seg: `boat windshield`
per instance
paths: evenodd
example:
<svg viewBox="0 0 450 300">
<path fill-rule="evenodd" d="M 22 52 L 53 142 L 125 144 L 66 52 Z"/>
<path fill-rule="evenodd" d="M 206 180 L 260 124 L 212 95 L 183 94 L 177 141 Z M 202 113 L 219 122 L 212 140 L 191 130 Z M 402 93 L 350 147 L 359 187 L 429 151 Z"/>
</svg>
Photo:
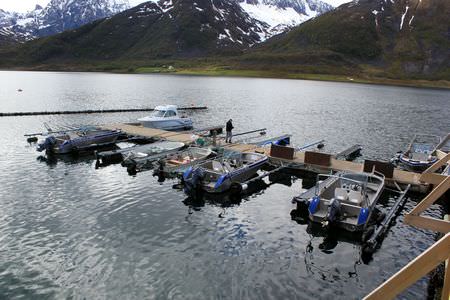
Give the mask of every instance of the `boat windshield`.
<svg viewBox="0 0 450 300">
<path fill-rule="evenodd" d="M 154 111 L 152 116 L 155 117 L 164 117 L 164 116 L 166 113 L 166 111 L 161 110 L 157 110 L 155 111 Z"/>
<path fill-rule="evenodd" d="M 319 174 L 317 177 L 317 182 L 315 188 L 315 195 L 317 196 L 321 194 L 325 190 L 331 188 L 334 192 L 334 189 L 340 187 L 351 188 L 355 190 L 362 190 L 364 193 L 368 182 L 368 176 L 365 174 L 352 174 L 348 173 L 348 174 L 339 175 Z"/>
</svg>

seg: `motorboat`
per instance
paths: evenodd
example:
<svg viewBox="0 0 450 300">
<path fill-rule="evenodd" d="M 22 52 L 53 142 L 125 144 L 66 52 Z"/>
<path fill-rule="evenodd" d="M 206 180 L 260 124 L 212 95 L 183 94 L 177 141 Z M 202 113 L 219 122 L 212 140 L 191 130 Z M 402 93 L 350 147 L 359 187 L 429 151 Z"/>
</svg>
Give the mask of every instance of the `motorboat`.
<svg viewBox="0 0 450 300">
<path fill-rule="evenodd" d="M 66 154 L 95 147 L 103 146 L 115 143 L 119 137 L 124 134 L 119 130 L 104 130 L 94 127 L 87 127 L 85 128 L 80 128 L 73 130 L 61 131 L 54 133 L 49 132 L 45 139 L 38 143 L 37 147 L 37 151 L 41 152 L 45 150 L 50 153 L 61 154 Z"/>
<path fill-rule="evenodd" d="M 193 123 L 191 119 L 187 117 L 179 115 L 178 110 L 176 105 L 165 105 L 163 106 L 156 106 L 152 115 L 148 116 L 138 119 L 139 122 L 145 127 L 161 129 L 166 130 L 187 130 L 193 128 Z"/>
<path fill-rule="evenodd" d="M 187 167 L 207 159 L 216 154 L 210 148 L 202 148 L 193 146 L 186 149 L 161 153 L 161 155 L 157 155 L 129 158 L 124 164 L 127 166 L 129 174 L 134 174 L 140 171 L 147 170 L 155 168 L 162 174 L 166 176 L 174 172 L 183 173 Z"/>
<path fill-rule="evenodd" d="M 385 185 L 385 176 L 377 172 L 369 173 L 346 173 L 342 172 L 335 175 L 323 174 L 318 175 L 316 186 L 299 196 L 294 198 L 297 203 L 297 210 L 301 211 L 307 209 L 307 213 L 311 221 L 322 224 L 324 226 L 340 227 L 351 232 L 362 232 L 368 225 Z"/>
<path fill-rule="evenodd" d="M 182 173 L 190 166 L 197 164 L 216 155 L 216 153 L 209 148 L 205 148 L 197 147 L 193 146 L 175 153 L 168 154 L 167 156 L 160 160 L 154 165 L 161 171 L 165 174 L 169 174 L 173 172 Z"/>
<path fill-rule="evenodd" d="M 410 143 L 406 151 L 398 154 L 397 160 L 400 165 L 406 169 L 410 171 L 418 172 L 422 172 L 436 162 L 438 159 L 435 153 L 436 148 L 441 143 L 441 137 L 433 135 L 416 134 Z"/>
<path fill-rule="evenodd" d="M 194 167 L 189 167 L 183 174 L 183 179 L 185 184 L 186 190 L 188 193 L 195 190 L 200 189 L 210 193 L 221 193 L 227 191 L 233 183 L 241 183 L 253 177 L 262 166 L 267 163 L 268 157 L 262 154 L 249 152 L 244 152 L 242 153 L 235 153 L 228 156 L 224 156 L 214 160 L 209 160 L 199 164 Z"/>
<path fill-rule="evenodd" d="M 123 160 L 122 165 L 126 167 L 132 165 L 132 166 L 136 165 L 136 161 L 141 161 L 148 160 L 157 155 L 166 155 L 171 152 L 179 151 L 181 148 L 185 147 L 185 144 L 181 142 L 167 141 L 159 141 L 161 142 L 156 142 L 152 144 L 145 145 L 127 148 L 125 152 L 122 151 Z"/>
</svg>

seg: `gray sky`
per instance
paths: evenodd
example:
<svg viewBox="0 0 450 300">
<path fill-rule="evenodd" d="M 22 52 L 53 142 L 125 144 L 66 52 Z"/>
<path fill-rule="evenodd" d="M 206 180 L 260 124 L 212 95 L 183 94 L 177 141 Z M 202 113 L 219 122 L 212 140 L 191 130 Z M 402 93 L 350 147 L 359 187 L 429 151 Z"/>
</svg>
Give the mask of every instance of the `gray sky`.
<svg viewBox="0 0 450 300">
<path fill-rule="evenodd" d="M 34 8 L 36 4 L 41 4 L 39 5 L 44 6 L 51 0 L 0 0 L 0 9 L 10 11 L 25 12 Z M 351 1 L 349 0 L 321 0 L 331 4 L 337 6 L 343 3 Z M 135 5 L 147 1 L 139 0 L 129 0 L 130 4 Z"/>
</svg>

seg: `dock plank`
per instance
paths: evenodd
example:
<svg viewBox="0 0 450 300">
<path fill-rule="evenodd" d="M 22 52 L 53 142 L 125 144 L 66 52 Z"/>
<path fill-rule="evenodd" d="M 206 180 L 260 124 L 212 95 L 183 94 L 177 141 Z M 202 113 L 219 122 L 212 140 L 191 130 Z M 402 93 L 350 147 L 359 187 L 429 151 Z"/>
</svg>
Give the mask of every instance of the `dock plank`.
<svg viewBox="0 0 450 300">
<path fill-rule="evenodd" d="M 118 124 L 102 125 L 101 128 L 110 130 L 119 129 L 126 133 L 130 135 L 136 135 L 150 138 L 155 137 L 163 138 L 170 141 L 181 142 L 189 144 L 193 142 L 192 135 L 191 133 L 179 132 L 173 132 L 152 128 L 148 128 L 146 127 L 127 124 L 117 123 Z"/>
</svg>

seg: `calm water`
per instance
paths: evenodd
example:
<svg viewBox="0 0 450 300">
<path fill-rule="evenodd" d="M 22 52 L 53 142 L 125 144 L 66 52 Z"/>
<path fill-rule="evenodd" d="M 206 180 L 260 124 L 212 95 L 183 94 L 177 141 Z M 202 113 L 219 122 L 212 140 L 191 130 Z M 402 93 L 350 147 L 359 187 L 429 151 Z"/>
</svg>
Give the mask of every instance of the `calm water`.
<svg viewBox="0 0 450 300">
<path fill-rule="evenodd" d="M 201 207 L 192 210 L 182 201 L 186 198 L 182 192 L 172 189 L 173 181 L 159 183 L 149 171 L 132 178 L 119 164 L 96 170 L 94 161 L 84 158 L 47 163 L 38 159 L 34 147 L 26 143 L 23 134 L 43 130 L 43 121 L 55 126 L 133 121 L 146 113 L 0 118 L 1 141 L 0 178 L 0 298 L 51 299 L 55 298 L 94 299 L 259 299 L 263 298 L 282 299 L 359 299 L 433 243 L 435 234 L 405 225 L 400 214 L 373 260 L 363 261 L 360 257 L 360 245 L 342 238 L 331 240 L 311 233 L 306 227 L 291 220 L 292 197 L 300 192 L 302 180 L 295 180 L 291 186 L 276 184 L 229 207 L 222 207 L 218 201 L 209 200 Z M 207 105 L 209 110 L 190 114 L 198 126 L 220 124 L 232 117 L 237 131 L 267 127 L 269 137 L 290 132 L 296 145 L 326 138 L 326 152 L 335 152 L 355 143 L 363 144 L 365 158 L 387 159 L 406 145 L 413 131 L 442 135 L 450 131 L 450 91 L 292 80 L 72 73 L 0 72 L 0 100 L 2 112 L 83 109 L 152 107 L 163 103 Z M 427 280 L 422 280 L 401 296 L 407 299 L 426 299 Z M 429 214 L 438 217 L 442 215 L 441 207 L 433 206 Z M 404 209 L 409 210 L 417 200 L 413 197 Z M 383 203 L 388 207 L 393 201 L 387 197 Z"/>
</svg>

